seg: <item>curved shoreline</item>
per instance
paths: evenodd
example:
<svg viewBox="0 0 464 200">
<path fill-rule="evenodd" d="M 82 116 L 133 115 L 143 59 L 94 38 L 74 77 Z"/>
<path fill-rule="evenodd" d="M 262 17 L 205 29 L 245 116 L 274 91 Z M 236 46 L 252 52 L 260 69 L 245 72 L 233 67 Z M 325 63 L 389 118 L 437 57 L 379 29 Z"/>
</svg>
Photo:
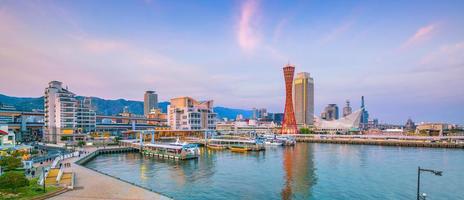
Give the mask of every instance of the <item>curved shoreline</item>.
<svg viewBox="0 0 464 200">
<path fill-rule="evenodd" d="M 52 199 L 74 199 L 78 200 L 83 199 L 173 199 L 173 198 L 150 189 L 130 182 L 108 174 L 86 167 L 84 164 L 97 156 L 101 153 L 110 152 L 123 152 L 124 149 L 119 147 L 114 148 L 111 147 L 103 149 L 98 149 L 94 148 L 85 150 L 90 152 L 80 157 L 78 157 L 63 161 L 74 165 L 70 168 L 64 168 L 67 170 L 71 170 L 76 173 L 76 184 L 75 189 L 51 198 Z"/>
</svg>

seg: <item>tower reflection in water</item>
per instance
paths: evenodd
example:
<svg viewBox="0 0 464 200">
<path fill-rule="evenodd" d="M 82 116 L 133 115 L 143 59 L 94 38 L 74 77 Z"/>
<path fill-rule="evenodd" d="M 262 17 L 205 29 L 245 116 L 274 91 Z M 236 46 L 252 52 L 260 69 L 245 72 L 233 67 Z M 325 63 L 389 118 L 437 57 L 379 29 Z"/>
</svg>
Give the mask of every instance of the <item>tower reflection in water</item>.
<svg viewBox="0 0 464 200">
<path fill-rule="evenodd" d="M 294 147 L 288 147 L 284 149 L 283 154 L 284 183 L 284 185 L 281 194 L 282 199 L 307 199 L 311 197 L 312 186 L 316 185 L 317 181 L 316 172 L 315 174 L 316 169 L 314 165 L 312 145 L 298 145 L 298 144 Z"/>
</svg>

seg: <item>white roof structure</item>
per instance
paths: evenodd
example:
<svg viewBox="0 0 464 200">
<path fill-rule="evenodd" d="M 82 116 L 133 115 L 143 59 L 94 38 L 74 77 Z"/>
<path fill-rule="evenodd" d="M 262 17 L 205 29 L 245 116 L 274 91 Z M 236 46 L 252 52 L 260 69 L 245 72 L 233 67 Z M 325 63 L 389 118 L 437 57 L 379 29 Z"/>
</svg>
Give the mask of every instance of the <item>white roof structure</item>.
<svg viewBox="0 0 464 200">
<path fill-rule="evenodd" d="M 355 129 L 359 128 L 361 118 L 362 110 L 363 109 L 359 109 L 351 114 L 341 118 L 337 120 L 327 121 L 329 120 L 324 120 L 316 116 L 315 117 L 315 121 L 314 126 L 315 124 L 316 129 L 325 130 L 349 130 L 355 128 Z"/>
</svg>

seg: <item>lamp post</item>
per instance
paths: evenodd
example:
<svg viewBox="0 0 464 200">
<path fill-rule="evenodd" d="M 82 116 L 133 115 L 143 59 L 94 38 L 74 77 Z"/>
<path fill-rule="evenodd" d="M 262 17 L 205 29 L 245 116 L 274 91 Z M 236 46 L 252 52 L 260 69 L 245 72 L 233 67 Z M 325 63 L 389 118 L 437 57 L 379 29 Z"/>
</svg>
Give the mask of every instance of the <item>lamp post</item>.
<svg viewBox="0 0 464 200">
<path fill-rule="evenodd" d="M 418 168 L 418 173 L 417 190 L 417 200 L 426 200 L 426 193 L 422 193 L 424 194 L 420 195 L 420 176 L 422 171 L 427 172 L 433 173 L 434 175 L 438 176 L 442 176 L 442 174 L 443 172 L 441 171 L 429 169 L 420 168 L 420 165 Z"/>
<path fill-rule="evenodd" d="M 45 168 L 43 165 L 42 169 L 42 173 L 43 177 L 42 175 L 43 179 L 43 190 L 45 194 L 46 191 L 46 184 L 45 186 L 46 182 L 45 173 Z"/>
</svg>

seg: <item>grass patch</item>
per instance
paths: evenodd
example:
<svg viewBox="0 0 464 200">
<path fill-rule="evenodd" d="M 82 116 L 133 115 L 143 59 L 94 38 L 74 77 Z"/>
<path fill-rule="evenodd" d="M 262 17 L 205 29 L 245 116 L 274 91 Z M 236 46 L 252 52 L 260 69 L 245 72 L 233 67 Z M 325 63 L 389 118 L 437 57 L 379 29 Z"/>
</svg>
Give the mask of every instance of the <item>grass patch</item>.
<svg viewBox="0 0 464 200">
<path fill-rule="evenodd" d="M 42 186 L 37 183 L 37 178 L 30 180 L 30 182 L 29 186 L 18 188 L 15 194 L 13 191 L 5 189 L 0 190 L 0 200 L 21 200 L 32 199 L 32 198 L 44 195 L 47 193 L 51 193 L 56 191 L 60 189 L 60 187 L 52 186 L 47 186 L 46 189 L 46 193 L 44 193 L 43 188 Z"/>
</svg>

